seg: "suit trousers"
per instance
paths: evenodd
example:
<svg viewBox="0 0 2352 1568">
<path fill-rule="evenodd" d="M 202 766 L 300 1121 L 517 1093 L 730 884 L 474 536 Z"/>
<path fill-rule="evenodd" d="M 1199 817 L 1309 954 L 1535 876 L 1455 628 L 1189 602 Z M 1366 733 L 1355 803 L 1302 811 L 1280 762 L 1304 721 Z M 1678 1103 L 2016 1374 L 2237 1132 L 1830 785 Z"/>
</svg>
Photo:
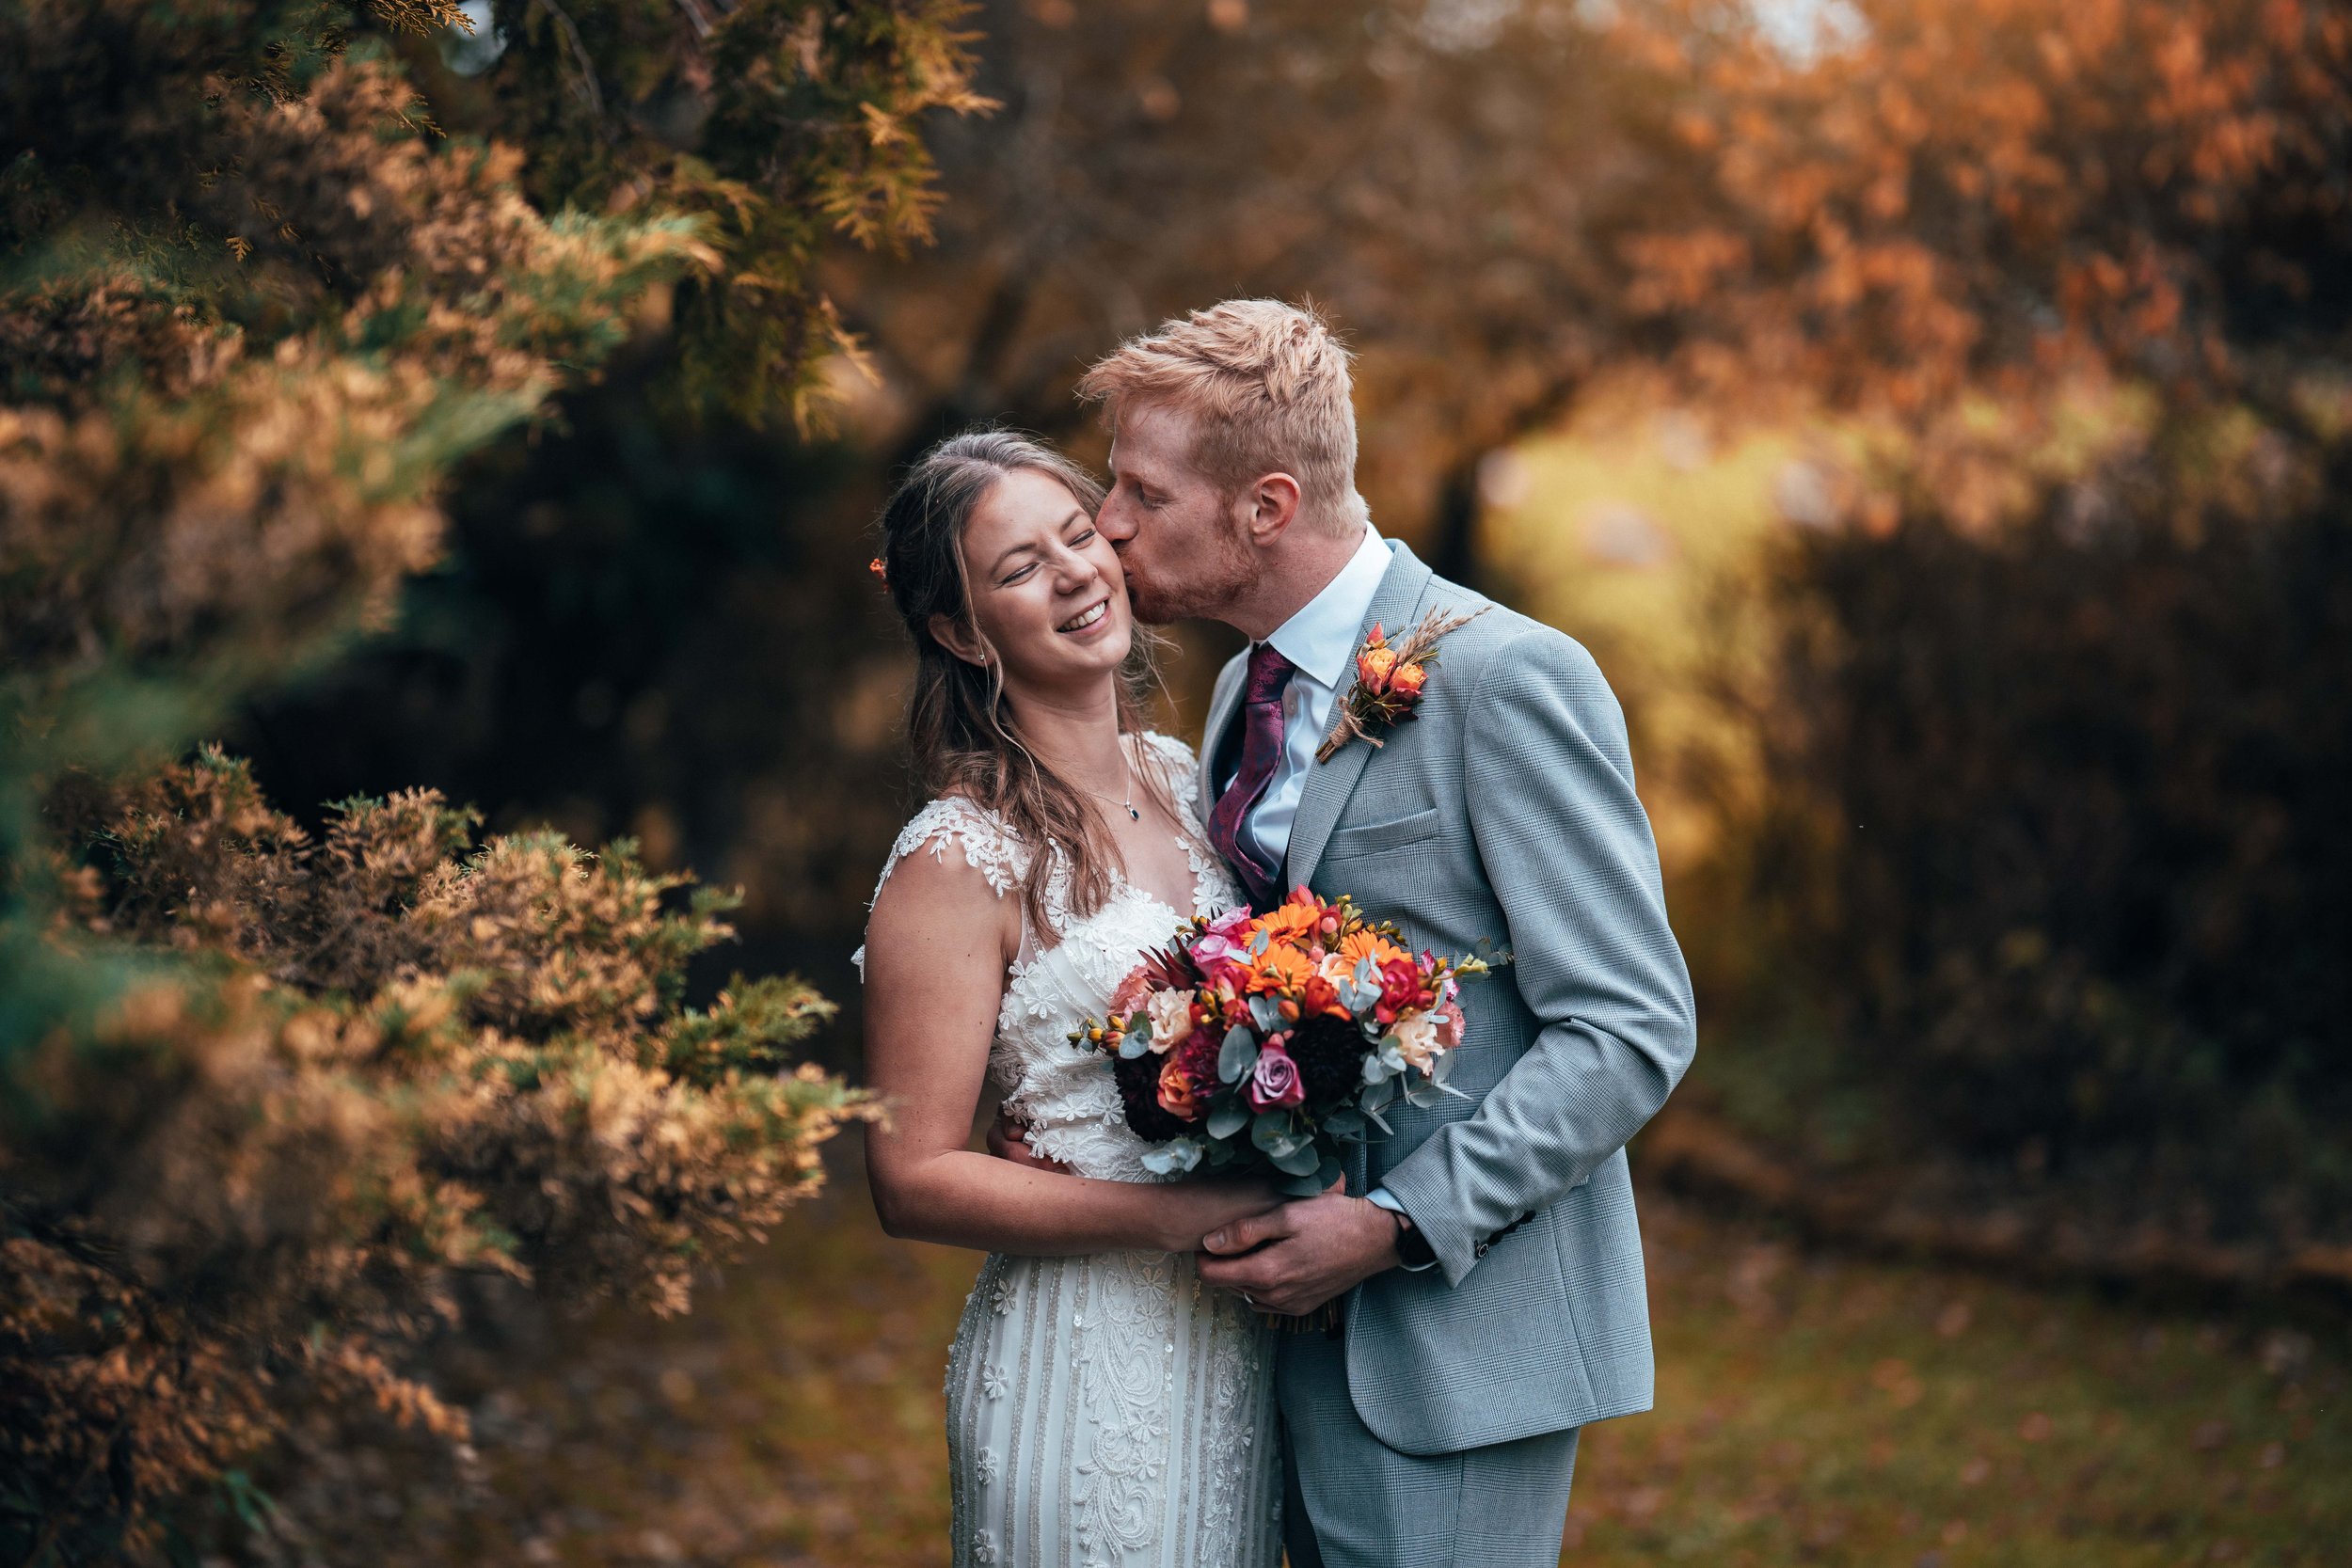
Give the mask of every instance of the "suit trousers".
<svg viewBox="0 0 2352 1568">
<path fill-rule="evenodd" d="M 1277 1387 L 1283 1438 L 1285 1548 L 1290 1568 L 1555 1568 L 1559 1562 L 1579 1435 L 1576 1428 L 1448 1453 L 1411 1456 L 1388 1447 L 1364 1426 L 1348 1390 L 1343 1340 L 1323 1332 L 1283 1334 L 1278 1349 Z"/>
</svg>

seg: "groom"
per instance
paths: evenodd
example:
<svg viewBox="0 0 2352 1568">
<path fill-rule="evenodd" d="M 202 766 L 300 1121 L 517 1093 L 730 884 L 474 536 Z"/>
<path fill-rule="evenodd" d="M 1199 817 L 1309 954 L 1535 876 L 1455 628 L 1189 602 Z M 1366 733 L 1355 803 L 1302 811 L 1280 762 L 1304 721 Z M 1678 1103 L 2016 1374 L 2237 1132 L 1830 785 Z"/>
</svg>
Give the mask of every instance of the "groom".
<svg viewBox="0 0 2352 1568">
<path fill-rule="evenodd" d="M 1314 315 L 1274 301 L 1229 301 L 1129 342 L 1088 372 L 1079 390 L 1104 407 L 1114 483 L 1097 523 L 1120 552 L 1137 618 L 1224 620 L 1252 641 L 1219 674 L 1200 757 L 1209 834 L 1262 909 L 1302 882 L 1398 924 L 1411 947 L 1464 954 L 1487 940 L 1516 958 L 1462 996 L 1469 1022 L 1445 1098 L 1387 1112 L 1394 1133 L 1352 1148 L 1344 1191 L 1295 1201 L 1207 1237 L 1200 1275 L 1274 1311 L 1300 1313 L 1344 1296 L 1342 1333 L 1284 1335 L 1276 1376 L 1285 1440 L 1286 1545 L 1294 1568 L 1557 1563 L 1580 1428 L 1651 1405 L 1652 1362 L 1641 1248 L 1624 1148 L 1678 1083 L 1695 1050 L 1692 994 L 1664 909 L 1655 846 L 1633 784 L 1622 713 L 1592 658 L 1569 638 L 1445 580 L 1371 528 L 1354 482 L 1357 443 L 1347 354 Z M 1315 760 L 1356 681 L 1356 653 L 1375 624 L 1393 644 L 1433 612 L 1473 617 L 1443 637 L 1412 721 Z"/>
</svg>

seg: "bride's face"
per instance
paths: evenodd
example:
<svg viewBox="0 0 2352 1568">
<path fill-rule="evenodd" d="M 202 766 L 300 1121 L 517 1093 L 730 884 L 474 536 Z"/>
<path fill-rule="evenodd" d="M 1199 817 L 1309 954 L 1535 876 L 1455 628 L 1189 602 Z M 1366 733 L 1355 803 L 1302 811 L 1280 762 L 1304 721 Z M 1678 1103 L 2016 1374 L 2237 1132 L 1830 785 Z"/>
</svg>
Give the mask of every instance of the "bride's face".
<svg viewBox="0 0 2352 1568">
<path fill-rule="evenodd" d="M 1084 686 L 1117 672 L 1132 649 L 1133 624 L 1119 558 L 1073 493 L 1049 474 L 1021 468 L 1001 477 L 978 505 L 964 531 L 961 546 L 976 627 L 987 645 L 984 649 L 935 617 L 933 634 L 962 657 L 1001 659 L 1008 687 L 1041 689 Z"/>
</svg>

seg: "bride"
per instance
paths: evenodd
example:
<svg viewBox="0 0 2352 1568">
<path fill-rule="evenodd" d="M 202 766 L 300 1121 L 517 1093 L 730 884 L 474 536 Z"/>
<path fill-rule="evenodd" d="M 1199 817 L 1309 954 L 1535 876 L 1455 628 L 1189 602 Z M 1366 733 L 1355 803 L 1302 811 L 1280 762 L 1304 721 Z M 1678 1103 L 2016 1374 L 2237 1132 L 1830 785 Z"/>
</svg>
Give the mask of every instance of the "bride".
<svg viewBox="0 0 2352 1568">
<path fill-rule="evenodd" d="M 989 1250 L 949 1354 L 946 1388 L 955 1565 L 1273 1568 L 1279 1556 L 1280 1475 L 1267 1332 L 1241 1300 L 1200 1282 L 1192 1257 L 1207 1231 L 1279 1201 L 1260 1182 L 1164 1180 L 1147 1169 L 1104 1057 L 1066 1038 L 1089 1015 L 1105 1015 L 1119 981 L 1186 915 L 1216 913 L 1242 897 L 1195 825 L 1193 756 L 1182 742 L 1137 729 L 1136 677 L 1144 667 L 1118 556 L 1093 528 L 1101 489 L 1057 452 L 1010 433 L 951 437 L 919 462 L 883 513 L 883 576 L 918 653 L 910 724 L 914 761 L 933 797 L 898 837 L 877 890 L 864 951 L 868 1081 L 889 1101 L 891 1122 L 868 1138 L 869 1182 L 883 1227 L 891 1235 Z M 1055 1171 L 969 1150 L 985 1073 Z"/>
</svg>

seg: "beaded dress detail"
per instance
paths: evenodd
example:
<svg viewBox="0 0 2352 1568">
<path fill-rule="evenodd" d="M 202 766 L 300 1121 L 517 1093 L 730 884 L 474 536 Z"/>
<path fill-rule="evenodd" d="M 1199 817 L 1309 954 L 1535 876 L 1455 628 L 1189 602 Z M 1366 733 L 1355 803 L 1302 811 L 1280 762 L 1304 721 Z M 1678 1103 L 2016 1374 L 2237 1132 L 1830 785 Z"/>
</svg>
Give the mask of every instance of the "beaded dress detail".
<svg viewBox="0 0 2352 1568">
<path fill-rule="evenodd" d="M 1280 1484 L 1269 1332 L 1237 1297 L 1200 1283 L 1189 1255 L 1120 1252 L 1054 1259 L 990 1255 L 966 1303 L 948 1361 L 946 1387 L 955 1564 L 1011 1568 L 1274 1568 L 1279 1560 Z M 1044 930 L 1027 928 L 1006 980 L 988 1071 L 1008 1108 L 1028 1124 L 1031 1148 L 1089 1178 L 1159 1181 L 1141 1163 L 1147 1147 L 1126 1127 L 1107 1059 L 1066 1037 L 1089 1017 L 1104 1015 L 1112 992 L 1146 949 L 1166 943 L 1184 914 L 1213 915 L 1243 900 L 1238 887 L 1199 832 L 1193 753 L 1182 742 L 1152 733 L 1135 740 L 1137 765 L 1155 767 L 1183 810 L 1195 907 L 1183 912 L 1117 877 L 1104 908 L 1081 917 L 1070 911 L 1070 871 L 1057 845 L 1047 849 Z M 959 853 L 1001 896 L 1017 896 L 1033 853 L 984 807 L 952 796 L 930 802 L 900 833 L 882 879 L 907 855 Z"/>
</svg>

